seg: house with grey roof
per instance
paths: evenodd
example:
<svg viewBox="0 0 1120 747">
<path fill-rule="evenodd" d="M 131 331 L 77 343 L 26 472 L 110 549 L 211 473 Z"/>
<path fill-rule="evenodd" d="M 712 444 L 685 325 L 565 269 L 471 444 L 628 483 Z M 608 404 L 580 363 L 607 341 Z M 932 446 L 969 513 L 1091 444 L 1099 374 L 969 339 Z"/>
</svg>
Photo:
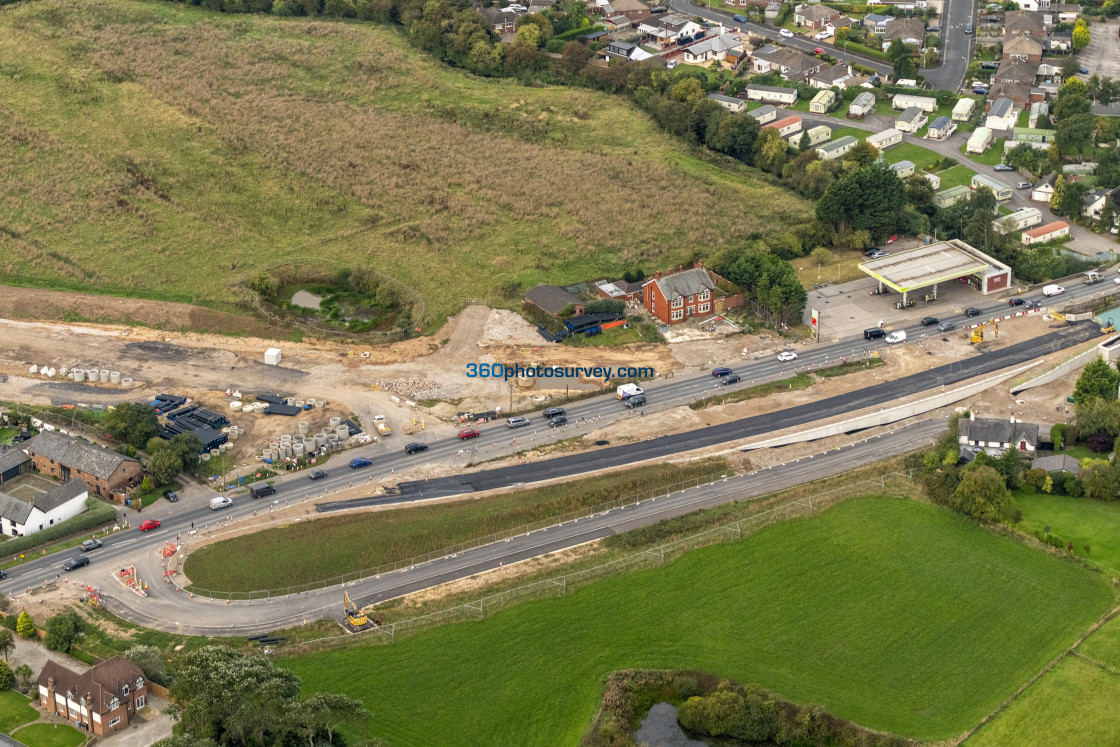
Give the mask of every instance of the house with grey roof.
<svg viewBox="0 0 1120 747">
<path fill-rule="evenodd" d="M 677 324 L 694 317 L 707 316 L 713 313 L 713 293 L 717 288 L 717 284 L 701 261 L 695 267 L 663 275 L 660 271 L 643 285 L 643 305 L 651 314 L 666 324 Z"/>
<path fill-rule="evenodd" d="M 1040 428 L 1038 424 L 1020 422 L 1014 419 L 977 418 L 973 415 L 967 419 L 963 418 L 958 421 L 958 440 L 962 450 L 966 449 L 975 453 L 980 449 L 992 456 L 999 456 L 1009 449 L 1013 449 L 1032 459 L 1037 450 L 1040 442 Z"/>
<path fill-rule="evenodd" d="M 539 284 L 525 294 L 524 300 L 555 318 L 559 318 L 562 312 L 571 307 L 574 314 L 583 314 L 586 305 L 577 297 L 563 288 L 554 285 L 544 284 Z"/>
<path fill-rule="evenodd" d="M 1047 472 L 1066 472 L 1080 477 L 1081 467 L 1080 462 L 1075 458 L 1067 454 L 1058 454 L 1053 456 L 1040 457 L 1034 460 L 1032 464 L 1032 468 L 1044 469 Z"/>
<path fill-rule="evenodd" d="M 23 447 L 31 457 L 37 470 L 65 482 L 78 478 L 85 482 L 91 492 L 101 497 L 123 503 L 128 492 L 140 484 L 142 477 L 141 465 L 139 461 L 85 440 L 61 432 L 44 430 L 32 439 L 24 443 Z"/>
<path fill-rule="evenodd" d="M 13 448 L 0 454 L 0 485 L 7 481 L 17 478 L 21 474 L 31 471 L 32 465 L 30 456 L 23 449 Z"/>
<path fill-rule="evenodd" d="M 5 536 L 18 536 L 30 534 L 40 531 L 79 514 L 86 510 L 86 503 L 88 496 L 88 488 L 81 479 L 75 478 L 44 493 L 39 493 L 29 500 L 22 500 L 6 493 L 0 493 L 0 528 Z"/>
</svg>

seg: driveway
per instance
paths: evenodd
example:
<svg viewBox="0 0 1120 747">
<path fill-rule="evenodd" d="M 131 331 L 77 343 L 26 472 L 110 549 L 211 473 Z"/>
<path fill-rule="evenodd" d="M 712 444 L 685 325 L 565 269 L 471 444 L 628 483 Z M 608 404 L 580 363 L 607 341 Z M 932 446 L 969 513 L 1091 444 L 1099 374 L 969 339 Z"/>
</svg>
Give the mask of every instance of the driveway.
<svg viewBox="0 0 1120 747">
<path fill-rule="evenodd" d="M 1089 70 L 1090 74 L 1096 73 L 1103 77 L 1120 78 L 1120 23 L 1094 23 L 1091 27 L 1091 35 L 1090 44 L 1082 50 L 1078 57 L 1079 62 Z"/>
</svg>

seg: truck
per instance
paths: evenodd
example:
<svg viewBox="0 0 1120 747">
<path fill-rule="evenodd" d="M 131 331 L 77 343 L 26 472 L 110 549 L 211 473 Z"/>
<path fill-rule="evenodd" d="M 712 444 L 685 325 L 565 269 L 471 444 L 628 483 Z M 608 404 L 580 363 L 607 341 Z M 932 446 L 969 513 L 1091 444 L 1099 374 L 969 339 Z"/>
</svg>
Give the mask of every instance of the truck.
<svg viewBox="0 0 1120 747">
<path fill-rule="evenodd" d="M 392 431 L 391 427 L 383 415 L 376 415 L 373 419 L 375 427 L 379 434 L 383 436 L 391 435 Z"/>
<path fill-rule="evenodd" d="M 644 390 L 635 384 L 624 384 L 617 387 L 616 392 L 616 397 L 620 400 L 625 400 L 631 397 L 644 394 Z"/>
<path fill-rule="evenodd" d="M 1094 284 L 1103 281 L 1103 277 L 1098 271 L 1089 271 L 1084 273 L 1083 282 L 1088 285 Z"/>
</svg>

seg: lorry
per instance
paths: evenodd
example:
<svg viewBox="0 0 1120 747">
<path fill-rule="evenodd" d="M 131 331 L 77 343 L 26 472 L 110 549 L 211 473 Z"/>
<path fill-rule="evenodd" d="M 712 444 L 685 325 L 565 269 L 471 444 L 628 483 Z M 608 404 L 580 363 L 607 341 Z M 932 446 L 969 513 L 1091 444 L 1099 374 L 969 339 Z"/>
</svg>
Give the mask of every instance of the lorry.
<svg viewBox="0 0 1120 747">
<path fill-rule="evenodd" d="M 1091 285 L 1102 281 L 1103 277 L 1098 271 L 1089 271 L 1084 273 L 1084 279 L 1083 277 L 1084 284 Z"/>
<path fill-rule="evenodd" d="M 616 397 L 621 400 L 625 400 L 633 396 L 642 395 L 645 391 L 635 384 L 624 384 L 617 387 L 616 392 Z"/>
<path fill-rule="evenodd" d="M 391 435 L 392 431 L 391 427 L 383 415 L 376 415 L 373 419 L 375 427 L 379 434 L 383 436 Z"/>
</svg>

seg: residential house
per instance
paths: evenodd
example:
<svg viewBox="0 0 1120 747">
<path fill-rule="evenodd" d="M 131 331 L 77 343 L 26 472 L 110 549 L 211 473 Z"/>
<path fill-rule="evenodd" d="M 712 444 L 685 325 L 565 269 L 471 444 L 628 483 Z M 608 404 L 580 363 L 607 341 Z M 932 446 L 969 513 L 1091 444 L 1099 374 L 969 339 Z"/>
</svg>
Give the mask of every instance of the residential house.
<svg viewBox="0 0 1120 747">
<path fill-rule="evenodd" d="M 859 140 L 852 136 L 848 135 L 827 143 L 817 146 L 816 151 L 822 160 L 832 160 L 843 156 L 858 144 Z"/>
<path fill-rule="evenodd" d="M 870 92 L 862 92 L 854 98 L 849 106 L 847 115 L 849 118 L 862 119 L 869 113 L 874 113 L 876 100 L 874 95 Z"/>
<path fill-rule="evenodd" d="M 896 116 L 894 128 L 902 132 L 906 132 L 915 133 L 927 124 L 928 118 L 926 114 L 918 107 L 909 107 Z"/>
<path fill-rule="evenodd" d="M 924 21 L 914 18 L 894 18 L 887 26 L 882 35 L 882 47 L 885 52 L 896 38 L 920 52 L 924 49 L 925 29 Z"/>
<path fill-rule="evenodd" d="M 1044 177 L 1033 186 L 1030 197 L 1032 201 L 1046 202 L 1048 205 L 1054 193 L 1054 185 L 1058 176 L 1058 173 L 1052 173 Z"/>
<path fill-rule="evenodd" d="M 621 59 L 639 61 L 655 56 L 632 43 L 614 40 L 608 42 L 607 46 L 602 49 L 599 54 L 600 58 L 608 61 L 612 59 Z"/>
<path fill-rule="evenodd" d="M 826 114 L 835 107 L 838 99 L 836 92 L 830 89 L 825 89 L 816 94 L 810 102 L 810 113 Z"/>
<path fill-rule="evenodd" d="M 1015 126 L 1018 116 L 1018 111 L 1012 101 L 1006 98 L 1000 98 L 992 102 L 985 121 L 985 126 L 993 130 L 1010 130 Z"/>
<path fill-rule="evenodd" d="M 992 130 L 987 127 L 977 127 L 969 137 L 966 146 L 966 153 L 971 154 L 984 154 L 992 142 Z"/>
<path fill-rule="evenodd" d="M 1043 46 L 1040 40 L 1021 32 L 1005 40 L 1003 47 L 1002 57 L 1006 60 L 1040 62 L 1042 57 Z"/>
<path fill-rule="evenodd" d="M 1077 4 L 1065 3 L 1059 3 L 1050 10 L 1057 13 L 1057 23 L 1075 23 L 1081 11 L 1081 6 Z"/>
<path fill-rule="evenodd" d="M 559 318 L 564 311 L 570 307 L 573 314 L 583 314 L 586 305 L 577 297 L 560 287 L 547 284 L 539 284 L 525 294 L 524 300 L 555 318 Z"/>
<path fill-rule="evenodd" d="M 771 105 L 765 105 L 749 111 L 746 113 L 757 120 L 761 124 L 766 124 L 773 121 L 777 118 L 778 109 Z"/>
<path fill-rule="evenodd" d="M 1015 82 L 1029 87 L 1033 86 L 1038 74 L 1040 63 L 1036 61 L 1024 61 L 1005 59 L 1001 63 L 992 79 L 993 83 L 1008 82 Z"/>
<path fill-rule="evenodd" d="M 745 100 L 714 93 L 710 93 L 707 97 L 733 113 L 740 113 L 745 107 L 747 103 Z"/>
<path fill-rule="evenodd" d="M 601 23 L 605 26 L 607 31 L 614 34 L 629 32 L 632 29 L 633 25 L 629 17 L 622 15 L 615 15 L 604 19 Z"/>
<path fill-rule="evenodd" d="M 146 705 L 148 692 L 147 682 L 140 668 L 120 655 L 97 664 L 85 673 L 80 675 L 51 660 L 47 661 L 37 679 L 40 706 L 45 711 L 67 720 L 82 730 L 98 737 L 107 737 L 127 727 L 131 718 Z"/>
<path fill-rule="evenodd" d="M 88 486 L 89 491 L 103 498 L 123 500 L 122 496 L 141 483 L 142 469 L 139 461 L 67 434 L 44 430 L 31 440 L 24 443 L 22 448 L 30 455 L 37 470 L 67 483 L 78 477 Z"/>
<path fill-rule="evenodd" d="M 540 13 L 556 4 L 556 0 L 532 0 L 528 6 L 528 14 L 535 14 Z"/>
<path fill-rule="evenodd" d="M 871 134 L 866 138 L 866 142 L 874 146 L 880 151 L 882 151 L 898 143 L 902 142 L 903 136 L 902 132 L 894 128 L 889 128 L 885 130 Z"/>
<path fill-rule="evenodd" d="M 930 125 L 927 131 L 927 137 L 934 140 L 946 140 L 954 134 L 958 126 L 947 116 L 937 116 Z"/>
<path fill-rule="evenodd" d="M 1039 11 L 1018 10 L 1006 12 L 1004 22 L 1004 37 L 1010 37 L 1020 34 L 1025 34 L 1035 38 L 1040 41 L 1045 38 L 1045 33 L 1042 15 Z"/>
<path fill-rule="evenodd" d="M 883 34 L 886 30 L 887 24 L 895 18 L 892 16 L 888 16 L 875 13 L 869 13 L 863 19 L 863 26 L 867 31 L 878 34 Z"/>
<path fill-rule="evenodd" d="M 855 20 L 843 15 L 841 15 L 826 22 L 824 30 L 828 31 L 831 35 L 835 35 L 840 30 L 846 28 L 851 28 L 856 25 Z"/>
<path fill-rule="evenodd" d="M 1030 103 L 1032 98 L 1030 85 L 1011 81 L 997 82 L 990 87 L 986 106 L 990 106 L 990 102 L 994 101 L 1000 98 L 1011 99 L 1018 107 L 1026 107 Z"/>
<path fill-rule="evenodd" d="M 684 48 L 683 59 L 686 63 L 695 64 L 705 63 L 713 60 L 724 61 L 731 53 L 742 49 L 742 43 L 736 33 L 727 32 L 717 36 L 713 36 Z"/>
<path fill-rule="evenodd" d="M 703 32 L 703 28 L 698 24 L 682 14 L 672 13 L 653 17 L 638 25 L 638 31 L 645 36 L 646 40 L 659 48 L 663 48 L 676 43 L 683 38 L 690 40 L 698 33 Z"/>
<path fill-rule="evenodd" d="M 763 101 L 769 103 L 784 105 L 793 105 L 797 99 L 797 93 L 796 89 L 768 86 L 753 84 L 748 84 L 740 94 L 752 101 Z"/>
<path fill-rule="evenodd" d="M 1036 11 L 1045 10 L 1049 10 L 1050 6 L 1050 0 L 1022 0 L 1018 3 L 1021 10 Z"/>
<path fill-rule="evenodd" d="M 1059 454 L 1055 455 L 1036 458 L 1032 463 L 1032 468 L 1042 469 L 1049 473 L 1052 472 L 1066 472 L 1075 476 L 1080 476 L 1081 472 L 1080 462 L 1075 458 L 1067 454 Z"/>
<path fill-rule="evenodd" d="M 0 485 L 23 474 L 32 471 L 33 465 L 31 458 L 26 452 L 18 448 L 14 448 L 0 453 Z"/>
<path fill-rule="evenodd" d="M 967 185 L 959 185 L 935 193 L 933 200 L 935 206 L 944 209 L 954 205 L 969 198 L 971 191 Z"/>
<path fill-rule="evenodd" d="M 809 85 L 815 88 L 826 89 L 834 87 L 846 88 L 854 79 L 850 65 L 842 63 L 823 68 L 823 69 L 809 76 Z"/>
<path fill-rule="evenodd" d="M 906 160 L 902 160 L 888 166 L 889 168 L 894 171 L 901 180 L 914 174 L 916 166 L 912 161 Z"/>
<path fill-rule="evenodd" d="M 646 3 L 641 0 L 611 0 L 610 5 L 615 14 L 628 16 L 633 22 L 639 22 L 648 18 L 651 14 L 650 8 Z"/>
<path fill-rule="evenodd" d="M 1070 236 L 1070 227 L 1068 223 L 1064 221 L 1054 221 L 1043 226 L 1023 232 L 1021 236 L 1021 242 L 1026 245 L 1046 242 Z"/>
<path fill-rule="evenodd" d="M 1082 215 L 1095 220 L 1100 220 L 1104 210 L 1108 205 L 1112 206 L 1114 215 L 1120 215 L 1120 187 L 1110 189 L 1094 189 L 1085 193 L 1083 197 L 1083 204 Z"/>
<path fill-rule="evenodd" d="M 696 267 L 664 275 L 659 271 L 654 278 L 643 285 L 643 305 L 648 312 L 662 322 L 668 324 L 682 323 L 693 317 L 706 316 L 713 313 L 713 304 L 712 293 L 718 286 L 701 262 Z"/>
<path fill-rule="evenodd" d="M 828 63 L 791 48 L 780 48 L 769 44 L 752 52 L 751 58 L 754 72 L 762 74 L 777 72 L 789 80 L 800 82 L 807 82 L 810 76 L 823 70 Z"/>
<path fill-rule="evenodd" d="M 765 125 L 762 127 L 776 129 L 780 135 L 784 138 L 801 131 L 802 125 L 802 118 L 797 115 L 790 115 Z"/>
<path fill-rule="evenodd" d="M 929 113 L 935 112 L 938 106 L 936 98 L 903 93 L 899 93 L 894 96 L 892 102 L 892 108 L 898 110 L 904 110 L 915 106 L 924 112 Z"/>
<path fill-rule="evenodd" d="M 1042 224 L 1042 214 L 1038 208 L 1026 207 L 993 221 L 992 226 L 996 232 L 1004 235 L 1025 230 Z"/>
<path fill-rule="evenodd" d="M 1048 37 L 1043 42 L 1046 49 L 1053 53 L 1067 53 L 1072 51 L 1072 31 L 1052 31 Z"/>
<path fill-rule="evenodd" d="M 954 106 L 951 117 L 954 121 L 961 122 L 966 122 L 970 120 L 976 108 L 977 103 L 975 99 L 969 98 L 960 98 Z"/>
<path fill-rule="evenodd" d="M 85 511 L 89 491 L 86 485 L 80 478 L 74 478 L 68 482 L 44 493 L 39 493 L 29 500 L 21 500 L 8 494 L 0 493 L 0 526 L 4 535 L 11 536 L 29 535 L 71 518 Z"/>
<path fill-rule="evenodd" d="M 499 35 L 506 34 L 511 34 L 516 32 L 516 21 L 518 17 L 516 13 L 502 9 L 490 7 L 479 8 L 478 12 L 483 16 L 492 32 Z"/>
<path fill-rule="evenodd" d="M 1056 95 L 1062 81 L 1061 70 L 1061 66 L 1057 59 L 1044 58 L 1040 63 L 1038 68 L 1036 82 L 1049 83 L 1055 87 L 1053 95 Z M 1040 90 L 1047 90 L 1040 87 Z"/>
<path fill-rule="evenodd" d="M 782 3 L 772 0 L 766 4 L 764 12 L 764 17 L 766 21 L 774 21 L 781 11 Z"/>
<path fill-rule="evenodd" d="M 1015 450 L 1028 457 L 1033 457 L 1039 445 L 1039 425 L 1016 421 L 1013 417 L 1007 420 L 991 418 L 977 418 L 973 414 L 968 418 L 962 418 L 957 422 L 959 446 L 973 451 L 982 450 L 993 456 L 999 456 L 1008 450 Z"/>
<path fill-rule="evenodd" d="M 797 6 L 794 10 L 794 21 L 798 26 L 814 30 L 824 29 L 826 23 L 841 16 L 840 12 L 822 4 L 806 4 Z"/>
</svg>

